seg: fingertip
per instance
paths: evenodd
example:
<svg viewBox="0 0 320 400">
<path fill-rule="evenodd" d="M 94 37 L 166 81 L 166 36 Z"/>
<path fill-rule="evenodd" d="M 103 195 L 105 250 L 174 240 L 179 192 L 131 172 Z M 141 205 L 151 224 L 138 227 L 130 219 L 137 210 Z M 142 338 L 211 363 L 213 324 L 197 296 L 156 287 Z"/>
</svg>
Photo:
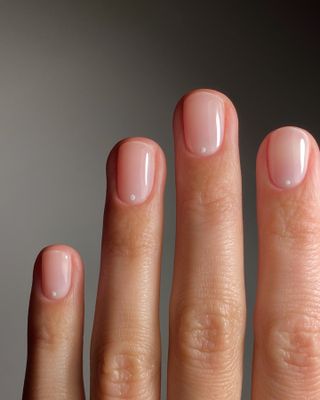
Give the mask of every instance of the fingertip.
<svg viewBox="0 0 320 400">
<path fill-rule="evenodd" d="M 42 258 L 45 253 L 52 251 L 59 251 L 67 254 L 71 257 L 73 265 L 80 268 L 84 268 L 84 263 L 82 258 L 78 250 L 71 246 L 63 243 L 52 243 L 54 244 L 49 244 L 43 247 L 40 251 L 36 257 L 36 261 L 35 263 L 36 265 L 40 263 Z"/>
<path fill-rule="evenodd" d="M 208 93 L 213 95 L 220 99 L 223 102 L 226 114 L 227 117 L 231 117 L 238 123 L 238 115 L 237 110 L 234 103 L 229 96 L 217 90 L 210 88 L 200 87 L 202 88 L 196 88 L 188 91 L 180 97 L 176 104 L 173 113 L 173 117 L 172 119 L 174 127 L 174 122 L 176 118 L 181 112 L 183 104 L 189 97 L 195 95 L 195 94 Z"/>
<path fill-rule="evenodd" d="M 236 109 L 234 104 L 230 97 L 224 93 L 215 89 L 206 87 L 198 87 L 200 88 L 195 88 L 188 91 L 183 94 L 178 100 L 174 109 L 174 113 L 176 112 L 183 103 L 187 97 L 198 93 L 205 92 L 212 94 L 220 98 L 226 105 L 226 106 L 230 108 L 237 114 Z"/>
</svg>

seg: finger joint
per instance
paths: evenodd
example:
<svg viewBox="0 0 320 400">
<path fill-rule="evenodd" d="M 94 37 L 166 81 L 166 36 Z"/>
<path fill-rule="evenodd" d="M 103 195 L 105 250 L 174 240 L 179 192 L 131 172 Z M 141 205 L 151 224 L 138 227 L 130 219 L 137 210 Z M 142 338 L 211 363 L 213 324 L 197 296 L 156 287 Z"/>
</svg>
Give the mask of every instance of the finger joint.
<svg viewBox="0 0 320 400">
<path fill-rule="evenodd" d="M 173 327 L 176 337 L 176 344 L 175 349 L 176 357 L 184 364 L 196 368 L 211 370 L 225 368 L 235 361 L 236 353 L 235 351 L 238 347 L 238 340 L 242 338 L 243 334 L 243 328 L 245 319 L 244 310 L 237 304 L 225 302 L 216 303 L 210 307 L 197 306 L 185 307 L 177 313 L 177 317 Z"/>
<path fill-rule="evenodd" d="M 120 351 L 116 353 L 103 349 L 95 353 L 95 366 L 97 381 L 97 388 L 100 398 L 121 399 L 132 399 L 138 398 L 144 400 L 149 399 L 154 388 L 153 382 L 158 372 L 159 367 L 154 358 L 149 353 L 140 350 L 136 348 L 128 350 Z"/>
</svg>

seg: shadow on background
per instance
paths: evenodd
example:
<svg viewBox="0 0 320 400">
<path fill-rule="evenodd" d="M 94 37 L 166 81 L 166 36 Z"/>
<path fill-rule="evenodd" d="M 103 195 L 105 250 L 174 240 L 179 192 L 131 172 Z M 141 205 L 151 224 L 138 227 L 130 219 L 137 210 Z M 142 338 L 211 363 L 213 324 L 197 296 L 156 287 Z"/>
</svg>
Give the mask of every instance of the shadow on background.
<svg viewBox="0 0 320 400">
<path fill-rule="evenodd" d="M 309 130 L 319 139 L 319 91 L 320 87 L 319 28 L 315 4 L 306 2 L 172 1 L 168 2 L 128 1 L 25 1 L 9 0 L 0 3 L 0 213 L 1 217 L 0 240 L 1 259 L 0 280 L 1 359 L 0 370 L 2 396 L 7 399 L 18 398 L 22 388 L 26 347 L 26 314 L 34 257 L 41 248 L 49 243 L 64 242 L 78 248 L 86 263 L 86 292 L 85 373 L 88 380 L 88 349 L 98 273 L 101 226 L 105 188 L 104 165 L 107 154 L 115 142 L 126 136 L 146 135 L 159 142 L 167 154 L 168 174 L 162 283 L 161 317 L 164 349 L 163 394 L 164 399 L 167 337 L 167 311 L 172 269 L 174 234 L 174 197 L 173 144 L 171 132 L 171 119 L 175 103 L 186 91 L 199 87 L 215 88 L 227 94 L 237 106 L 240 122 L 240 147 L 242 164 L 245 228 L 246 273 L 248 313 L 243 399 L 249 399 L 253 335 L 251 331 L 257 266 L 257 250 L 255 208 L 255 155 L 260 142 L 268 131 L 284 124 L 299 125 Z"/>
</svg>

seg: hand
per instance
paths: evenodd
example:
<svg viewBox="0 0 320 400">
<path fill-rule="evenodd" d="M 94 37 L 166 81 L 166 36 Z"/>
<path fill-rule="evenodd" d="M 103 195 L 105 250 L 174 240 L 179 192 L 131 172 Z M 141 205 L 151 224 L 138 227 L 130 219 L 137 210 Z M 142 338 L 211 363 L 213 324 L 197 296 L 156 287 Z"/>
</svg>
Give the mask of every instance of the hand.
<svg viewBox="0 0 320 400">
<path fill-rule="evenodd" d="M 238 121 L 234 106 L 223 94 L 207 89 L 198 89 L 186 94 L 178 103 L 174 112 L 175 167 L 176 177 L 176 238 L 173 285 L 170 301 L 170 340 L 168 362 L 168 400 L 233 400 L 241 398 L 242 370 L 246 313 L 243 259 L 243 242 L 241 180 L 238 145 Z M 256 400 L 320 399 L 320 158 L 318 146 L 312 136 L 301 128 L 283 127 L 268 135 L 260 146 L 257 158 L 257 207 L 259 242 L 259 277 L 254 319 L 255 337 L 252 398 Z M 165 157 L 159 146 L 149 138 L 135 137 L 123 140 L 112 149 L 107 162 L 107 191 L 103 227 L 100 275 L 91 345 L 91 398 L 95 400 L 127 399 L 160 400 L 160 372 L 159 285 L 162 239 L 163 199 L 166 171 Z M 29 312 L 28 357 L 23 398 L 35 400 L 69 399 L 79 400 L 84 398 L 82 370 L 83 302 L 83 265 L 78 252 L 65 245 L 51 245 L 42 250 L 36 260 Z"/>
</svg>

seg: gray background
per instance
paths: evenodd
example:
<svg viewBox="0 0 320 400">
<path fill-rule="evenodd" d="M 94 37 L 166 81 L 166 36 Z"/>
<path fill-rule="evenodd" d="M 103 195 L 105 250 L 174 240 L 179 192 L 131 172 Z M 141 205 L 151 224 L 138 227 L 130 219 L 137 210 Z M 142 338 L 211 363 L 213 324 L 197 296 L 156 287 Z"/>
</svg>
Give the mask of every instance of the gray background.
<svg viewBox="0 0 320 400">
<path fill-rule="evenodd" d="M 19 399 L 23 382 L 26 352 L 27 307 L 34 259 L 40 249 L 49 243 L 64 242 L 78 248 L 86 264 L 86 316 L 85 357 L 87 362 L 90 334 L 98 272 L 101 226 L 105 189 L 105 161 L 108 152 L 117 141 L 126 136 L 145 135 L 159 142 L 167 154 L 168 170 L 162 285 L 162 325 L 164 349 L 167 344 L 167 328 L 166 313 L 171 280 L 174 234 L 174 212 L 173 146 L 171 127 L 172 112 L 176 102 L 186 91 L 199 87 L 216 88 L 229 95 L 238 109 L 240 121 L 240 146 L 243 172 L 248 323 L 245 371 L 244 398 L 249 398 L 252 348 L 251 328 L 256 276 L 255 175 L 255 155 L 260 141 L 269 130 L 284 124 L 297 124 L 319 136 L 319 28 L 315 10 L 306 2 L 287 2 L 199 1 L 195 2 L 106 1 L 35 0 L 23 1 L 0 1 L 0 307 L 0 377 L 1 399 Z"/>
</svg>

